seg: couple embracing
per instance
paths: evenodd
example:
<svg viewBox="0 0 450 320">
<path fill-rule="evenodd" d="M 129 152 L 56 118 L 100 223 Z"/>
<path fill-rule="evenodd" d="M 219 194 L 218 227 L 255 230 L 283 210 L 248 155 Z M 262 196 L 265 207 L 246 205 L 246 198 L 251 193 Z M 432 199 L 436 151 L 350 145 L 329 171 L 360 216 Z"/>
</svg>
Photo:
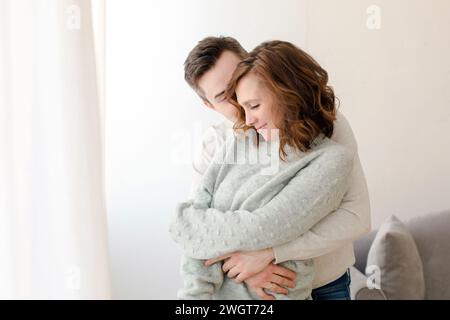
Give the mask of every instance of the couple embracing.
<svg viewBox="0 0 450 320">
<path fill-rule="evenodd" d="M 352 242 L 370 231 L 370 210 L 367 186 L 357 150 L 356 140 L 346 118 L 337 110 L 335 94 L 328 84 L 328 73 L 308 54 L 293 44 L 283 41 L 267 41 L 248 52 L 232 37 L 209 37 L 202 40 L 192 49 L 185 62 L 185 78 L 207 107 L 225 117 L 223 122 L 208 129 L 203 139 L 201 151 L 194 159 L 192 193 L 188 200 L 179 204 L 170 225 L 171 236 L 184 250 L 181 268 L 184 283 L 178 294 L 179 299 L 262 299 L 321 300 L 350 299 L 350 268 L 355 262 Z M 277 170 L 267 170 L 267 161 L 249 161 L 252 154 L 261 154 L 261 150 L 272 150 L 270 158 L 277 157 Z"/>
</svg>

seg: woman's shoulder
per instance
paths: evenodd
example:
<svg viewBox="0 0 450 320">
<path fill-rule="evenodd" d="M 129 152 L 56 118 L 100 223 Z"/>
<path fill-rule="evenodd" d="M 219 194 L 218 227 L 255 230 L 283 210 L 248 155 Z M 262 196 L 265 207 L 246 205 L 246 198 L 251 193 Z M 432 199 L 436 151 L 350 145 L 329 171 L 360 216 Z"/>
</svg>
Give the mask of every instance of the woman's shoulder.
<svg viewBox="0 0 450 320">
<path fill-rule="evenodd" d="M 304 152 L 296 150 L 292 147 L 287 148 L 287 163 L 293 164 L 295 163 L 305 165 L 313 163 L 319 163 L 323 167 L 349 167 L 353 165 L 354 154 L 348 147 L 329 138 L 322 134 L 313 140 L 308 151 Z"/>
<path fill-rule="evenodd" d="M 354 135 L 353 131 L 347 119 L 342 113 L 338 111 L 336 115 L 336 120 L 334 123 L 334 130 L 331 139 L 347 147 L 354 152 L 357 152 L 357 142 Z"/>
<path fill-rule="evenodd" d="M 315 140 L 310 150 L 310 152 L 318 157 L 324 161 L 336 162 L 341 162 L 345 165 L 351 165 L 353 161 L 354 156 L 354 152 L 348 147 L 327 137 L 323 136 L 316 140 Z"/>
</svg>

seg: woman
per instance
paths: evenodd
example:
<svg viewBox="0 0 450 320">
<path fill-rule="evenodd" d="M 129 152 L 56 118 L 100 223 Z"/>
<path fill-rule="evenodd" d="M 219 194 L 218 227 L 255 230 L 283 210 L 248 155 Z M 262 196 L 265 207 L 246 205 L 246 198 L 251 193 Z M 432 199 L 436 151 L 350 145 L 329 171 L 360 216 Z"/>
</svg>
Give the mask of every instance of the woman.
<svg viewBox="0 0 450 320">
<path fill-rule="evenodd" d="M 258 299 L 241 283 L 237 283 L 224 276 L 220 263 L 206 267 L 203 260 L 239 250 L 243 251 L 264 249 L 290 241 L 298 237 L 339 206 L 345 191 L 352 164 L 352 156 L 350 152 L 330 139 L 336 114 L 334 94 L 327 84 L 326 72 L 302 51 L 289 43 L 280 41 L 265 42 L 253 50 L 245 60 L 240 63 L 234 74 L 227 90 L 227 97 L 238 109 L 239 118 L 234 127 L 236 134 L 226 142 L 223 148 L 205 174 L 201 185 L 194 200 L 180 204 L 171 227 L 171 235 L 185 250 L 182 267 L 185 284 L 178 296 L 183 299 Z M 301 261 L 289 261 L 283 264 L 297 273 L 297 279 L 287 295 L 288 299 L 310 299 L 314 271 L 311 260 Z M 276 169 L 269 174 L 263 172 L 267 167 L 266 163 L 254 162 L 252 156 L 256 153 L 260 160 L 261 150 L 271 149 L 275 144 L 277 153 L 270 155 L 280 161 Z M 284 297 L 274 292 L 274 296 L 279 300 Z M 236 149 L 238 158 L 245 161 L 236 161 Z"/>
</svg>

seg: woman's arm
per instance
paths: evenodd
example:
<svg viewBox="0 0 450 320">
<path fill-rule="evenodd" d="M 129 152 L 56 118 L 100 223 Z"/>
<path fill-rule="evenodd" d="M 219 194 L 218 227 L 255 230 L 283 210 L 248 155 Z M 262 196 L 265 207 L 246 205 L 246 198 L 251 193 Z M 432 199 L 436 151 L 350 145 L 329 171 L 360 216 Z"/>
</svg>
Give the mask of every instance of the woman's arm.
<svg viewBox="0 0 450 320">
<path fill-rule="evenodd" d="M 289 260 L 303 260 L 313 258 L 327 254 L 336 249 L 352 242 L 370 231 L 371 227 L 369 195 L 365 175 L 358 154 L 358 145 L 351 127 L 345 116 L 341 113 L 337 111 L 337 118 L 333 135 L 331 139 L 348 148 L 354 155 L 354 162 L 351 174 L 349 180 L 349 187 L 339 208 L 335 211 L 319 222 L 303 235 L 291 242 L 273 248 L 277 264 Z"/>
<path fill-rule="evenodd" d="M 284 188 L 268 203 L 263 207 L 252 212 L 244 210 L 225 212 L 212 208 L 207 208 L 199 202 L 195 203 L 191 202 L 183 203 L 178 206 L 175 220 L 171 227 L 171 232 L 175 241 L 181 244 L 187 255 L 200 259 L 206 259 L 213 258 L 226 253 L 241 250 L 249 251 L 271 247 L 291 241 L 307 231 L 316 223 L 338 207 L 347 188 L 348 176 L 352 166 L 352 156 L 344 147 L 337 145 L 332 145 L 325 148 L 322 153 L 296 174 Z"/>
<path fill-rule="evenodd" d="M 177 295 L 178 299 L 185 300 L 211 300 L 215 292 L 219 289 L 223 282 L 223 273 L 220 264 L 217 264 L 210 267 L 204 267 L 204 261 L 188 257 L 183 254 L 181 264 L 181 272 L 184 284 L 182 289 L 179 290 Z"/>
<path fill-rule="evenodd" d="M 290 260 L 303 260 L 313 258 L 327 254 L 342 246 L 352 242 L 370 231 L 370 206 L 366 180 L 362 168 L 358 155 L 356 154 L 352 171 L 350 175 L 350 181 L 349 188 L 339 208 L 320 221 L 309 230 L 298 238 L 292 241 L 273 248 L 276 262 L 279 263 Z"/>
</svg>

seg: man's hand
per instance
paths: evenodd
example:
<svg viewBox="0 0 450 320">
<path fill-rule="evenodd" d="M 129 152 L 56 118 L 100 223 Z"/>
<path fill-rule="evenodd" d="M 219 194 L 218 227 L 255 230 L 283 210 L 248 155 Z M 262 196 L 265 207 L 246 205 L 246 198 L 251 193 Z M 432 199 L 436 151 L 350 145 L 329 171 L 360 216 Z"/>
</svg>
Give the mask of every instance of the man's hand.
<svg viewBox="0 0 450 320">
<path fill-rule="evenodd" d="M 245 280 L 247 287 L 254 291 L 258 296 L 264 300 L 273 300 L 276 298 L 273 296 L 268 294 L 263 290 L 266 289 L 274 293 L 278 293 L 287 295 L 289 291 L 285 288 L 287 287 L 291 288 L 295 287 L 295 283 L 296 273 L 291 270 L 274 264 L 270 264 L 261 272 Z"/>
<path fill-rule="evenodd" d="M 251 277 L 259 273 L 270 265 L 274 258 L 273 250 L 270 248 L 261 250 L 246 252 L 237 252 L 218 257 L 218 258 L 208 260 L 205 262 L 205 266 L 209 266 L 219 261 L 225 260 L 222 268 L 224 273 L 227 273 L 228 278 L 234 278 L 238 282 L 242 282 Z"/>
</svg>

